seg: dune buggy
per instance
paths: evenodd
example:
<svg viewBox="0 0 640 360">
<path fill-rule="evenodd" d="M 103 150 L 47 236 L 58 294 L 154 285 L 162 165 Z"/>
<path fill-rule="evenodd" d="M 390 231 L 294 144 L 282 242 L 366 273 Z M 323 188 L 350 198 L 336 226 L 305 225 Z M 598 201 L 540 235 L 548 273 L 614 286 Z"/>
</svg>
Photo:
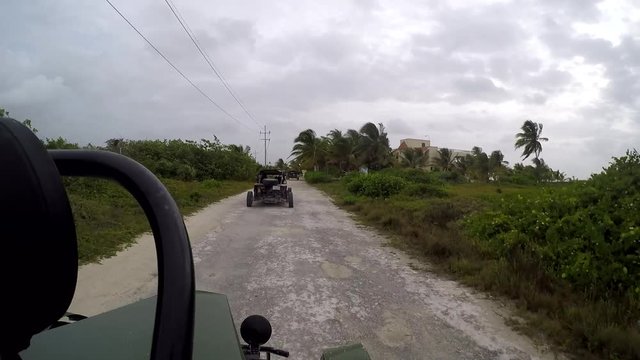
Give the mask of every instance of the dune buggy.
<svg viewBox="0 0 640 360">
<path fill-rule="evenodd" d="M 289 171 L 287 174 L 287 179 L 294 179 L 299 180 L 300 176 L 300 173 L 297 171 Z"/>
<path fill-rule="evenodd" d="M 0 309 L 4 310 L 0 327 L 0 360 L 68 359 L 189 359 L 258 360 L 263 352 L 268 360 L 272 354 L 287 357 L 289 352 L 264 346 L 271 334 L 271 327 L 266 319 L 259 316 L 250 316 L 242 322 L 240 332 L 247 345 L 240 345 L 226 295 L 195 290 L 194 266 L 188 233 L 176 203 L 164 186 L 149 170 L 127 157 L 110 152 L 90 150 L 46 150 L 40 141 L 27 127 L 12 119 L 0 118 L 0 218 L 2 222 L 0 229 Z M 61 176 L 83 176 L 107 178 L 117 181 L 129 191 L 140 204 L 152 228 L 157 255 L 158 295 L 90 318 L 66 313 L 75 292 L 78 269 L 78 255 L 75 223 Z M 370 359 L 360 344 L 324 351 L 322 357 L 327 360 Z M 60 321 L 64 316 L 75 321 Z"/>
<path fill-rule="evenodd" d="M 254 201 L 261 201 L 265 204 L 276 204 L 287 203 L 289 208 L 293 208 L 294 204 L 292 189 L 287 186 L 286 177 L 283 171 L 272 169 L 261 169 L 257 175 L 253 190 L 247 192 L 246 199 L 246 206 L 252 208 Z"/>
</svg>

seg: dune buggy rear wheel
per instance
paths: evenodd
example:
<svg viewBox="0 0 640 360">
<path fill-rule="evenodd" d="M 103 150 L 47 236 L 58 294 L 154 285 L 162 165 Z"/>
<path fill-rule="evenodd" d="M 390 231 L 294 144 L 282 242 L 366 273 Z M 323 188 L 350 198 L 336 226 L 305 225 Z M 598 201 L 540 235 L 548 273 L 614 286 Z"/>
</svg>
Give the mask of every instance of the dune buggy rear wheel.
<svg viewBox="0 0 640 360">
<path fill-rule="evenodd" d="M 253 202 L 254 198 L 253 193 L 252 191 L 248 191 L 247 194 L 246 199 L 246 203 L 247 207 L 252 207 Z"/>
<path fill-rule="evenodd" d="M 294 206 L 293 194 L 290 190 L 287 194 L 288 206 L 289 208 L 293 208 Z"/>
</svg>

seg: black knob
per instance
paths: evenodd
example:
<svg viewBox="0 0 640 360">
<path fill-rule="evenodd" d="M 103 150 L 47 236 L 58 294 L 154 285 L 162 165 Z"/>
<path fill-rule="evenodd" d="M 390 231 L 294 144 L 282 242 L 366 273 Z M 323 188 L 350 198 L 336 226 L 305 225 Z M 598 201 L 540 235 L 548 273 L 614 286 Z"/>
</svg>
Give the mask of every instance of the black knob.
<svg viewBox="0 0 640 360">
<path fill-rule="evenodd" d="M 272 328 L 268 320 L 262 316 L 258 315 L 252 315 L 243 320 L 240 329 L 241 336 L 246 343 L 253 347 L 257 347 L 267 343 L 271 336 L 272 332 Z"/>
</svg>

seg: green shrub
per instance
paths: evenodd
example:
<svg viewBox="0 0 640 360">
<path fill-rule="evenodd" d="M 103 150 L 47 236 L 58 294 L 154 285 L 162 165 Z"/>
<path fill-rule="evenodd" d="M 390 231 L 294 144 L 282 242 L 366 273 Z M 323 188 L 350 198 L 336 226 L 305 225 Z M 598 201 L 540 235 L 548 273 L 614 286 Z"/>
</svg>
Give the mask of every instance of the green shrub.
<svg viewBox="0 0 640 360">
<path fill-rule="evenodd" d="M 547 286 L 536 285 L 537 294 L 549 289 L 569 286 L 578 305 L 564 310 L 562 306 L 553 306 L 535 302 L 531 294 L 525 296 L 528 310 L 545 311 L 564 324 L 563 329 L 571 334 L 572 343 L 607 358 L 624 359 L 637 359 L 640 355 L 637 325 L 640 314 L 640 214 L 637 207 L 640 202 L 640 155 L 634 150 L 619 158 L 614 158 L 611 164 L 602 173 L 592 176 L 589 180 L 559 187 L 551 187 L 536 193 L 506 195 L 489 210 L 472 216 L 465 221 L 466 230 L 476 239 L 484 255 L 505 261 L 514 273 L 539 273 L 537 277 L 547 278 Z"/>
<path fill-rule="evenodd" d="M 469 227 L 474 235 L 484 242 L 493 252 L 500 256 L 510 256 L 515 252 L 521 252 L 537 260 L 540 267 L 548 274 L 559 280 L 568 281 L 575 289 L 591 296 L 602 298 L 619 297 L 629 293 L 640 298 L 640 231 L 637 220 L 628 219 L 637 215 L 623 216 L 600 206 L 579 207 L 584 195 L 582 190 L 576 190 L 576 196 L 558 191 L 550 191 L 542 198 L 518 198 L 511 197 L 496 210 L 475 216 L 469 222 Z M 640 201 L 640 197 L 636 197 L 634 201 Z"/>
<path fill-rule="evenodd" d="M 352 181 L 347 186 L 348 191 L 354 194 L 374 198 L 386 198 L 401 192 L 406 185 L 406 182 L 401 178 L 381 173 L 371 173 L 371 174 L 354 177 Z"/>
<path fill-rule="evenodd" d="M 345 185 L 347 185 L 352 181 L 364 175 L 364 174 L 357 172 L 351 172 L 347 173 L 340 178 L 340 181 Z"/>
<path fill-rule="evenodd" d="M 421 198 L 438 197 L 444 197 L 448 195 L 445 189 L 441 186 L 434 185 L 430 184 L 418 183 L 411 183 L 406 185 L 402 192 L 403 194 L 408 196 Z"/>
<path fill-rule="evenodd" d="M 354 194 L 361 194 L 363 190 L 367 175 L 363 174 L 357 174 L 357 176 L 353 176 L 344 179 L 348 191 Z"/>
<path fill-rule="evenodd" d="M 444 171 L 442 172 L 438 172 L 438 177 L 443 181 L 452 184 L 458 184 L 463 183 L 467 181 L 465 177 L 460 173 L 456 171 Z"/>
<path fill-rule="evenodd" d="M 377 173 L 379 173 L 404 179 L 407 182 L 422 184 L 443 185 L 443 182 L 440 177 L 440 173 L 436 172 L 429 172 L 424 170 L 416 169 L 409 169 L 387 168 Z"/>
<path fill-rule="evenodd" d="M 307 182 L 311 184 L 320 183 L 327 183 L 333 181 L 333 178 L 329 175 L 323 172 L 315 171 L 310 171 L 305 173 L 304 177 Z"/>
</svg>

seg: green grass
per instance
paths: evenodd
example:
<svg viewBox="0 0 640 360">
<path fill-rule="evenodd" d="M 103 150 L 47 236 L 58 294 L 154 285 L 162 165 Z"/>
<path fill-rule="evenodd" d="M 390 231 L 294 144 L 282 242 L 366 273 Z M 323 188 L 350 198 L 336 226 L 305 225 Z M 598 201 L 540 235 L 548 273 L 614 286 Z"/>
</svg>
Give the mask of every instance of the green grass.
<svg viewBox="0 0 640 360">
<path fill-rule="evenodd" d="M 613 359 L 640 358 L 640 333 L 637 327 L 628 327 L 623 320 L 626 316 L 634 319 L 638 312 L 637 302 L 603 301 L 589 298 L 571 288 L 568 284 L 551 277 L 537 265 L 536 261 L 516 252 L 506 256 L 498 255 L 476 240 L 467 235 L 463 227 L 463 220 L 472 214 L 489 210 L 494 203 L 518 194 L 534 198 L 550 187 L 560 187 L 564 185 L 531 186 L 480 184 L 447 185 L 448 197 L 419 199 L 400 195 L 384 199 L 374 199 L 353 195 L 348 192 L 343 182 L 336 182 L 313 185 L 332 197 L 337 205 L 356 214 L 359 220 L 391 235 L 391 245 L 402 249 L 432 265 L 430 269 L 456 279 L 462 283 L 490 293 L 512 299 L 526 323 L 515 326 L 517 330 L 552 344 L 556 350 L 568 352 L 586 359 L 608 358 Z"/>
<path fill-rule="evenodd" d="M 65 179 L 65 184 L 73 211 L 78 239 L 79 260 L 80 264 L 95 262 L 114 255 L 119 251 L 131 245 L 137 236 L 151 230 L 142 210 L 130 194 L 117 184 L 106 180 L 94 179 Z M 188 215 L 214 202 L 247 189 L 252 185 L 248 182 L 207 180 L 202 182 L 188 182 L 170 179 L 163 179 L 162 181 L 174 198 L 183 215 Z"/>
</svg>

